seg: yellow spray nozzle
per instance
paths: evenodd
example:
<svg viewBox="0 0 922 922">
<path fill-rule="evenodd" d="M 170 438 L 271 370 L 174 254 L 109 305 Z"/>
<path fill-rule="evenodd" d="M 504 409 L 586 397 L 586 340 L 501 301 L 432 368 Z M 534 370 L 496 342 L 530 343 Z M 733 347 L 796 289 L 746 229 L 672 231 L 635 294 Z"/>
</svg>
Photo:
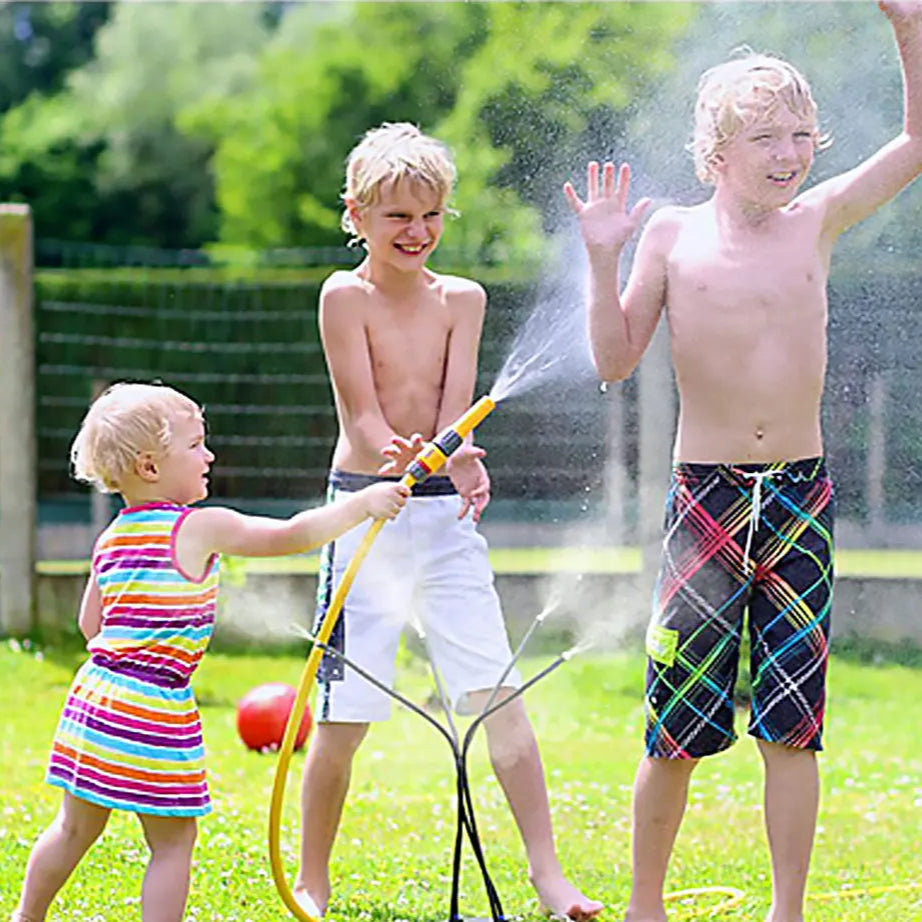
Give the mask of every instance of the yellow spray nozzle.
<svg viewBox="0 0 922 922">
<path fill-rule="evenodd" d="M 434 473 L 444 465 L 450 455 L 460 447 L 466 436 L 497 406 L 489 396 L 484 396 L 474 404 L 456 421 L 444 429 L 430 442 L 426 444 L 407 469 L 403 479 L 408 486 L 418 483 Z"/>
<path fill-rule="evenodd" d="M 484 396 L 472 405 L 450 428 L 454 429 L 462 439 L 481 423 L 485 417 L 495 409 L 496 403 L 488 396 Z"/>
</svg>

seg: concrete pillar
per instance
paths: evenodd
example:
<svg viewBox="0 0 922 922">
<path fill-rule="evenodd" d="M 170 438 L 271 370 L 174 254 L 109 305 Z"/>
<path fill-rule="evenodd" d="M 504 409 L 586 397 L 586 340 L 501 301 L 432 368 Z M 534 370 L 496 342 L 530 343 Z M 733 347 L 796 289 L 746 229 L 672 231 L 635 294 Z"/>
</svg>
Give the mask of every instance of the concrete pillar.
<svg viewBox="0 0 922 922">
<path fill-rule="evenodd" d="M 35 623 L 35 574 L 37 503 L 37 453 L 35 423 L 35 366 L 33 320 L 33 251 L 31 213 L 27 205 L 0 204 L 0 634 L 22 635 L 31 631 Z"/>
</svg>

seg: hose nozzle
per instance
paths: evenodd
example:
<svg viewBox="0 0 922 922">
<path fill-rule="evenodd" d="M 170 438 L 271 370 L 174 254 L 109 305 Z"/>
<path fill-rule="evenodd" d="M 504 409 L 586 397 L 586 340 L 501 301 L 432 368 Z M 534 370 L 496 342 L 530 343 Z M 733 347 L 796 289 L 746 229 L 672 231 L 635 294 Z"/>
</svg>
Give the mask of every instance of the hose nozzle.
<svg viewBox="0 0 922 922">
<path fill-rule="evenodd" d="M 475 403 L 458 419 L 439 433 L 431 442 L 427 443 L 407 469 L 402 480 L 408 486 L 421 482 L 441 468 L 447 460 L 461 445 L 466 437 L 497 406 L 489 396 L 484 396 Z"/>
</svg>

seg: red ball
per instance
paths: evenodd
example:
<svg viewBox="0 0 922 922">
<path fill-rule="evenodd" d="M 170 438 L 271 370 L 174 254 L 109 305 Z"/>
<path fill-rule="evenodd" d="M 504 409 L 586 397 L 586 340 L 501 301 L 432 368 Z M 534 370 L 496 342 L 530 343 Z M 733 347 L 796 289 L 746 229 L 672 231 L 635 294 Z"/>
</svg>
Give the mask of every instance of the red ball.
<svg viewBox="0 0 922 922">
<path fill-rule="evenodd" d="M 267 683 L 251 689 L 238 704 L 236 722 L 238 733 L 242 741 L 250 750 L 273 751 L 280 747 L 284 736 L 286 725 L 296 697 L 296 689 L 284 683 Z M 310 708 L 306 706 L 295 740 L 295 750 L 302 748 L 308 736 L 313 723 Z"/>
</svg>

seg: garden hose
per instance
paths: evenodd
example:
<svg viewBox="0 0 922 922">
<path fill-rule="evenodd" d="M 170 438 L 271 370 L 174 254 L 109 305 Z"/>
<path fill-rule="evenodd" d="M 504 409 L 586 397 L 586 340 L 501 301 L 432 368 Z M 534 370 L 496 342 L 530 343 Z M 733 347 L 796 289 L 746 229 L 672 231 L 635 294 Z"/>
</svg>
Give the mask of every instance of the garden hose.
<svg viewBox="0 0 922 922">
<path fill-rule="evenodd" d="M 728 897 L 725 901 L 716 905 L 691 910 L 679 916 L 679 922 L 687 922 L 707 916 L 712 918 L 716 915 L 738 907 L 745 900 L 745 893 L 735 888 L 717 886 L 683 890 L 670 893 L 664 897 L 664 902 L 676 902 L 700 896 L 721 895 Z M 922 883 L 903 883 L 862 888 L 848 888 L 816 894 L 807 894 L 806 902 L 829 902 L 845 899 L 869 897 L 895 892 L 902 892 L 922 889 Z"/>
<path fill-rule="evenodd" d="M 271 870 L 278 893 L 288 909 L 301 922 L 321 922 L 317 917 L 309 915 L 298 903 L 285 877 L 280 850 L 280 825 L 286 782 L 297 733 L 323 654 L 323 650 L 332 633 L 351 585 L 372 544 L 386 521 L 378 519 L 373 521 L 345 571 L 321 623 L 298 684 L 295 698 L 280 748 L 270 803 L 268 843 Z M 456 421 L 423 447 L 401 479 L 402 483 L 411 488 L 442 467 L 450 455 L 462 445 L 466 437 L 495 407 L 495 402 L 488 396 L 484 396 Z"/>
</svg>

